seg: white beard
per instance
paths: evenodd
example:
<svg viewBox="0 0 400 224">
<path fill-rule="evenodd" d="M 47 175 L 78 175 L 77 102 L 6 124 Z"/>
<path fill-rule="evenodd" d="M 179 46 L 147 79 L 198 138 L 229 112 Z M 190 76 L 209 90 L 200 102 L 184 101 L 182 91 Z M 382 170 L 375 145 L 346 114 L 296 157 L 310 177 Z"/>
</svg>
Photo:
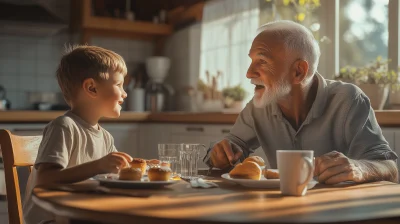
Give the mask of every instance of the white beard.
<svg viewBox="0 0 400 224">
<path fill-rule="evenodd" d="M 253 98 L 253 105 L 257 108 L 264 108 L 268 105 L 275 103 L 279 100 L 289 95 L 291 88 L 290 84 L 283 79 L 277 83 L 277 87 L 275 88 L 268 88 L 268 87 L 264 85 L 264 90 L 263 94 L 259 97 L 260 94 L 255 92 L 255 94 Z"/>
</svg>

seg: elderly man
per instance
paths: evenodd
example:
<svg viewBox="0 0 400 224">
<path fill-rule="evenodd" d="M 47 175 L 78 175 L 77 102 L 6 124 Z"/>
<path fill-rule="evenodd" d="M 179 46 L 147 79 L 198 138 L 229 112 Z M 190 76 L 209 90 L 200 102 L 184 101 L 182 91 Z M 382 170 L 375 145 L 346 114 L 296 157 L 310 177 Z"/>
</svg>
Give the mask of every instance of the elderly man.
<svg viewBox="0 0 400 224">
<path fill-rule="evenodd" d="M 317 71 L 320 53 L 320 49 L 311 32 L 302 25 L 289 21 L 277 21 L 262 26 L 260 32 L 254 40 L 249 53 L 252 62 L 248 69 L 246 77 L 255 85 L 254 96 L 240 114 L 229 134 L 226 138 L 212 147 L 205 158 L 205 162 L 210 166 L 223 169 L 232 167 L 238 160 L 242 160 L 261 146 L 265 153 L 272 168 L 276 168 L 276 150 L 314 150 L 315 157 L 315 175 L 321 183 L 334 184 L 345 181 L 353 181 L 358 183 L 379 180 L 385 180 L 397 182 L 398 171 L 395 163 L 397 156 L 390 148 L 383 136 L 367 97 L 359 88 L 351 84 L 324 79 Z"/>
</svg>

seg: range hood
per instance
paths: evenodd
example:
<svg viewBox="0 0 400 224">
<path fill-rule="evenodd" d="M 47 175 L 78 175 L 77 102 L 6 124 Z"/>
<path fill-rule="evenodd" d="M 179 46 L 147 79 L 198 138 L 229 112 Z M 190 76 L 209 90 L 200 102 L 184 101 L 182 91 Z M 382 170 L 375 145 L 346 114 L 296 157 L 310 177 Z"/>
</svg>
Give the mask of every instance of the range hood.
<svg viewBox="0 0 400 224">
<path fill-rule="evenodd" d="M 50 36 L 68 28 L 69 20 L 69 8 L 70 0 L 0 0 L 0 34 L 20 35 L 29 36 Z"/>
</svg>

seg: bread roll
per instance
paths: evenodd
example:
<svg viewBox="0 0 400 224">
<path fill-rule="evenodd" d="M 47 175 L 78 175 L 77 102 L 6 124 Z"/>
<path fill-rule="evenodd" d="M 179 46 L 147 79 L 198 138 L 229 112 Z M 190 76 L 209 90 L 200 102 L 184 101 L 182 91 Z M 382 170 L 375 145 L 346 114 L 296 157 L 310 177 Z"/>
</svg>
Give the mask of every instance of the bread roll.
<svg viewBox="0 0 400 224">
<path fill-rule="evenodd" d="M 148 171 L 148 177 L 150 181 L 167 181 L 170 179 L 172 171 L 171 170 L 169 167 L 151 167 Z"/>
<path fill-rule="evenodd" d="M 146 170 L 147 163 L 146 162 L 144 159 L 136 158 L 135 158 L 130 162 L 130 166 L 133 168 L 138 168 L 142 170 L 142 174 L 145 174 Z"/>
<path fill-rule="evenodd" d="M 156 159 L 150 159 L 152 160 L 147 160 L 146 162 L 149 167 L 156 166 L 160 166 L 161 163 L 160 160 Z"/>
<path fill-rule="evenodd" d="M 266 179 L 277 179 L 281 178 L 279 176 L 279 172 L 274 170 L 266 169 L 267 170 L 263 170 L 263 174 Z"/>
<path fill-rule="evenodd" d="M 256 162 L 248 161 L 249 162 L 240 163 L 235 166 L 230 172 L 229 174 L 231 178 L 238 179 L 245 179 L 260 180 L 261 176 L 261 172 L 262 172 L 260 167 Z"/>
<path fill-rule="evenodd" d="M 247 162 L 250 161 L 255 162 L 260 166 L 265 166 L 265 162 L 264 161 L 261 157 L 257 156 L 250 156 L 243 161 L 243 162 Z"/>
<path fill-rule="evenodd" d="M 142 172 L 141 169 L 137 168 L 127 167 L 129 168 L 124 168 L 120 170 L 119 175 L 119 180 L 131 180 L 140 181 L 142 176 Z"/>
</svg>

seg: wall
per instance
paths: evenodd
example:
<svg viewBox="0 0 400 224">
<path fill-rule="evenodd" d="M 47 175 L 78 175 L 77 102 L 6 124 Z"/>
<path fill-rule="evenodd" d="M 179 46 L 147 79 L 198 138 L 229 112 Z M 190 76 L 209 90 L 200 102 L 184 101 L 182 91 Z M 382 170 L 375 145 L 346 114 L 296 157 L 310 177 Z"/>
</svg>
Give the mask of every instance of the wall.
<svg viewBox="0 0 400 224">
<path fill-rule="evenodd" d="M 26 100 L 26 92 L 33 91 L 55 92 L 60 91 L 55 76 L 55 72 L 60 59 L 64 51 L 64 45 L 69 44 L 78 43 L 78 35 L 71 35 L 66 32 L 62 32 L 57 35 L 49 37 L 30 37 L 22 36 L 0 35 L 0 85 L 6 88 L 7 94 L 7 98 L 12 102 L 12 109 L 24 109 L 28 107 Z M 128 71 L 132 71 L 136 63 L 142 62 L 148 57 L 152 55 L 153 49 L 153 45 L 149 42 L 101 38 L 94 38 L 91 44 L 107 48 L 113 50 L 123 56 L 127 63 Z"/>
<path fill-rule="evenodd" d="M 165 45 L 164 54 L 171 59 L 171 68 L 168 76 L 166 79 L 166 83 L 171 84 L 174 89 L 176 94 L 176 110 L 190 110 L 187 104 L 188 100 L 186 97 L 184 89 L 189 86 L 196 87 L 199 73 L 201 29 L 201 24 L 198 23 L 176 32 L 168 38 Z"/>
</svg>

